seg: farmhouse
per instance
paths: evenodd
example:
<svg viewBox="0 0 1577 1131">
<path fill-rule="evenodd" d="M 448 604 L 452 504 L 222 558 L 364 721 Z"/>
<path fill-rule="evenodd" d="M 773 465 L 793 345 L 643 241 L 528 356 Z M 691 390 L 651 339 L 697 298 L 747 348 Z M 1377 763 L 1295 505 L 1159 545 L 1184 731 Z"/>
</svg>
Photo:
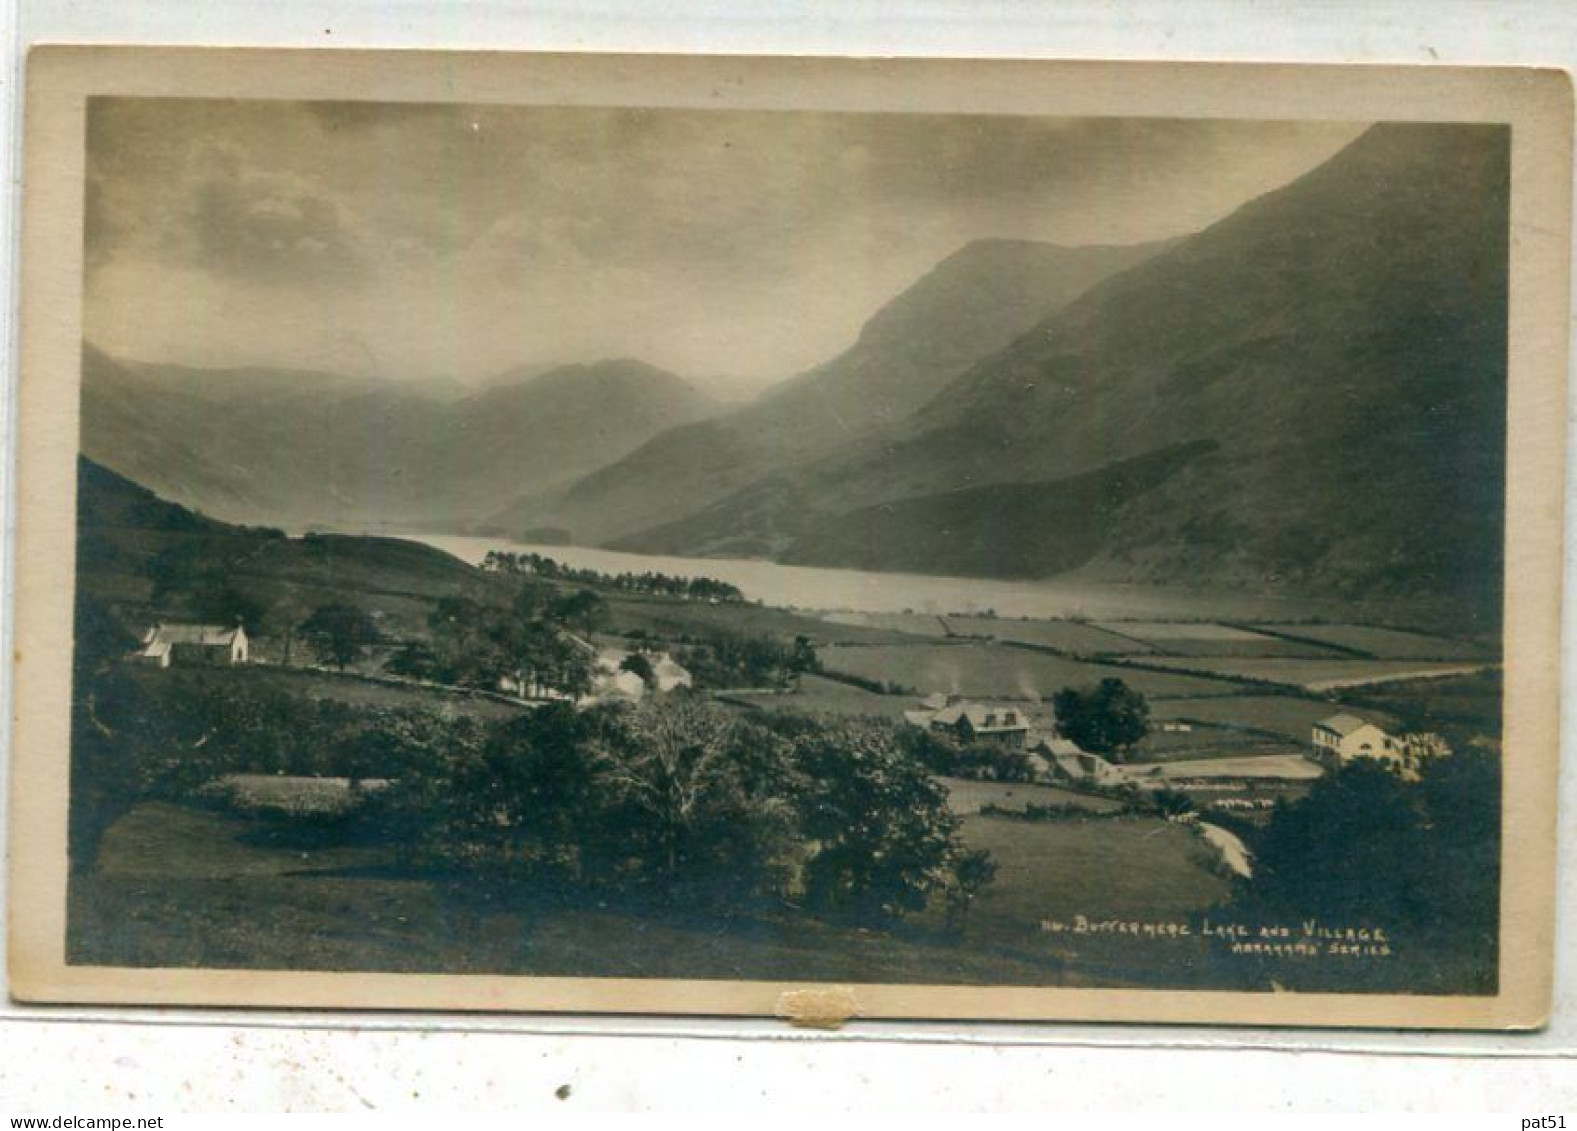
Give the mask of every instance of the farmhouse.
<svg viewBox="0 0 1577 1131">
<path fill-rule="evenodd" d="M 1449 745 L 1438 735 L 1426 731 L 1392 736 L 1374 724 L 1350 714 L 1336 714 L 1313 725 L 1312 743 L 1315 760 L 1331 766 L 1343 765 L 1357 758 L 1373 758 L 1389 764 L 1407 778 L 1416 778 L 1423 763 L 1430 759 L 1450 755 Z"/>
<path fill-rule="evenodd" d="M 1342 713 L 1330 716 L 1314 724 L 1312 735 L 1312 743 L 1315 759 L 1335 765 L 1343 764 L 1359 757 L 1389 758 L 1393 751 L 1393 738 L 1377 726 L 1355 715 Z"/>
<path fill-rule="evenodd" d="M 961 702 L 943 708 L 929 716 L 929 725 L 932 730 L 948 733 L 961 742 L 990 741 L 1012 749 L 1023 749 L 1027 744 L 1030 727 L 1029 717 L 1022 711 L 1012 707 L 997 707 Z"/>
<path fill-rule="evenodd" d="M 242 625 L 227 628 L 213 625 L 155 623 L 143 636 L 134 658 L 165 668 L 175 665 L 190 666 L 238 665 L 249 662 L 250 641 Z"/>
<path fill-rule="evenodd" d="M 644 651 L 637 653 L 629 649 L 596 645 L 577 636 L 569 635 L 569 639 L 591 656 L 593 665 L 593 688 L 586 700 L 619 699 L 640 700 L 650 691 L 667 692 L 682 687 L 692 687 L 692 674 L 665 651 Z M 637 654 L 644 658 L 652 673 L 651 687 L 637 672 L 629 670 L 626 663 Z"/>
</svg>

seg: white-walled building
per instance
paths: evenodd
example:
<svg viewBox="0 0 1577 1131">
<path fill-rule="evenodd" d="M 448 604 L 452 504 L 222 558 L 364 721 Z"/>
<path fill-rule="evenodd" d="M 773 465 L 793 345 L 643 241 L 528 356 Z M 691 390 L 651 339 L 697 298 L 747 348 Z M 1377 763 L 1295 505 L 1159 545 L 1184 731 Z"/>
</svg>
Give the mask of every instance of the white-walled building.
<svg viewBox="0 0 1577 1131">
<path fill-rule="evenodd" d="M 190 666 L 238 665 L 248 663 L 250 655 L 250 641 L 243 626 L 224 627 L 211 625 L 157 623 L 143 635 L 136 657 L 165 669 L 173 665 Z"/>
<path fill-rule="evenodd" d="M 1315 724 L 1312 733 L 1313 754 L 1316 760 L 1331 766 L 1340 766 L 1359 758 L 1375 759 L 1391 766 L 1406 777 L 1416 778 L 1424 763 L 1433 758 L 1448 756 L 1452 751 L 1441 736 L 1426 732 L 1405 733 L 1394 737 L 1375 724 L 1354 715 L 1344 713 L 1331 716 Z"/>
</svg>

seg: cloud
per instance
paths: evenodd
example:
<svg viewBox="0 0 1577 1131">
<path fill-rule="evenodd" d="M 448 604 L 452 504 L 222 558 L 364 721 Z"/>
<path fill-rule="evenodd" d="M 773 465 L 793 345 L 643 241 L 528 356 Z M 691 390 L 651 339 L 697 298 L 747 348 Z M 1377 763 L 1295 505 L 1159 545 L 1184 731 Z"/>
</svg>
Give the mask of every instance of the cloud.
<svg viewBox="0 0 1577 1131">
<path fill-rule="evenodd" d="M 365 239 L 349 220 L 343 208 L 306 179 L 284 174 L 245 170 L 232 163 L 222 163 L 193 186 L 183 241 L 192 264 L 221 273 L 234 273 L 310 285 L 315 281 L 339 281 L 361 277 L 366 269 Z"/>
<path fill-rule="evenodd" d="M 684 374 L 731 373 L 756 384 L 817 364 L 848 345 L 874 310 L 971 238 L 1014 237 L 1070 244 L 1134 242 L 1188 233 L 1301 173 L 1351 139 L 1358 127 L 1299 123 L 1100 120 L 784 112 L 95 98 L 89 103 L 86 227 L 92 322 L 125 352 L 160 360 L 325 366 L 370 355 L 398 359 L 403 371 L 478 375 L 523 363 L 633 354 Z"/>
</svg>

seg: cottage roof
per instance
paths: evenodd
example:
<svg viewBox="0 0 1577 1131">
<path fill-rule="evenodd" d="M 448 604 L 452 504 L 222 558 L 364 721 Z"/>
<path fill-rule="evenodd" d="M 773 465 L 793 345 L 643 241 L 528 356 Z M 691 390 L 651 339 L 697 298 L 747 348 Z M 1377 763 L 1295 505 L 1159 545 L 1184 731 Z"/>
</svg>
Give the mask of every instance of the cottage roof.
<svg viewBox="0 0 1577 1131">
<path fill-rule="evenodd" d="M 1080 751 L 1076 753 L 1048 753 L 1042 755 L 1043 759 L 1068 778 L 1106 779 L 1118 775 L 1117 768 L 1100 756 Z"/>
<path fill-rule="evenodd" d="M 158 649 L 162 652 L 172 645 L 193 645 L 226 647 L 232 644 L 241 630 L 238 626 L 225 626 L 194 624 L 169 624 L 161 623 L 153 626 L 144 636 L 143 643 L 151 649 Z"/>
<path fill-rule="evenodd" d="M 1340 713 L 1321 720 L 1316 726 L 1333 732 L 1343 737 L 1351 734 L 1369 724 L 1368 721 L 1350 714 Z"/>
<path fill-rule="evenodd" d="M 962 720 L 967 719 L 972 729 L 977 732 L 1008 732 L 1028 730 L 1029 719 L 1020 709 L 1009 707 L 992 707 L 970 703 L 961 703 L 947 707 L 931 716 L 934 725 L 955 726 Z"/>
<path fill-rule="evenodd" d="M 1086 752 L 1070 739 L 1054 735 L 1042 737 L 1036 744 L 1034 749 L 1054 757 L 1080 755 Z"/>
</svg>

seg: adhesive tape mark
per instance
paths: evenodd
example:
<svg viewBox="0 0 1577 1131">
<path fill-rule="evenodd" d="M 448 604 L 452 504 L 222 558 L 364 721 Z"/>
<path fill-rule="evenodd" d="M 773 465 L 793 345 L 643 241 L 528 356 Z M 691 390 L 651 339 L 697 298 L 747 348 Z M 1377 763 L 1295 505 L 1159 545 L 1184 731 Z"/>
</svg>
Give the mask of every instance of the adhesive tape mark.
<svg viewBox="0 0 1577 1131">
<path fill-rule="evenodd" d="M 824 1029 L 838 1029 L 849 1019 L 860 1015 L 860 1009 L 852 989 L 847 986 L 784 991 L 778 998 L 775 1009 L 776 1016 L 787 1020 L 796 1027 Z"/>
</svg>

